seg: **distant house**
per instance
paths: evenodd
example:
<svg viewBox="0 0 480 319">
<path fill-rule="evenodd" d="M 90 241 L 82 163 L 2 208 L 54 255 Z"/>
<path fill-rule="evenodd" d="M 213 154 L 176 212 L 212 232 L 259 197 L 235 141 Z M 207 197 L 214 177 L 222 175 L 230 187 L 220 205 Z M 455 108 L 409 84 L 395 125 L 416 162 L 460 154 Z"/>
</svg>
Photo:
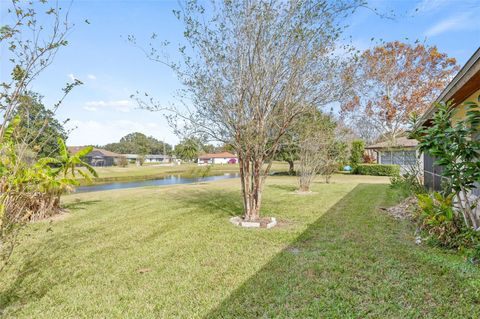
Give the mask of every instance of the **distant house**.
<svg viewBox="0 0 480 319">
<path fill-rule="evenodd" d="M 84 161 L 93 166 L 111 166 L 116 165 L 119 160 L 124 155 L 119 154 L 103 149 L 98 148 L 94 148 L 91 152 L 84 157 Z M 72 147 L 68 147 L 68 151 L 73 154 L 77 152 L 86 147 L 87 146 L 74 146 Z"/>
<path fill-rule="evenodd" d="M 199 156 L 198 160 L 198 164 L 200 165 L 211 164 L 235 164 L 239 161 L 238 160 L 237 156 L 228 152 L 221 152 L 223 153 L 218 153 L 206 154 Z"/>
<path fill-rule="evenodd" d="M 124 157 L 130 162 L 139 162 L 139 160 L 143 155 L 144 159 L 144 163 L 170 163 L 172 160 L 171 156 L 167 155 L 157 154 L 159 155 L 147 154 L 149 155 L 129 154 L 123 154 Z"/>
<path fill-rule="evenodd" d="M 382 164 L 393 164 L 400 165 L 402 172 L 408 172 L 415 166 L 422 165 L 423 161 L 423 157 L 418 153 L 417 148 L 418 141 L 414 139 L 409 139 L 406 137 L 397 137 L 394 142 L 386 141 L 367 146 L 366 149 L 374 151 L 376 153 L 377 163 Z"/>
</svg>

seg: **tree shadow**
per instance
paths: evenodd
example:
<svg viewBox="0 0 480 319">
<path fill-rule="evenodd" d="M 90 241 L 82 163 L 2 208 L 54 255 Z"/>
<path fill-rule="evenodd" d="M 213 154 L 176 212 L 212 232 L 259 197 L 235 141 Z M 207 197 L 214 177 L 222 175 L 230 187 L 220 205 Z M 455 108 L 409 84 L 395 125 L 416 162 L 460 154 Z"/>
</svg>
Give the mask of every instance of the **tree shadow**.
<svg viewBox="0 0 480 319">
<path fill-rule="evenodd" d="M 77 199 L 72 202 L 62 204 L 62 208 L 69 210 L 84 209 L 85 209 L 93 205 L 97 204 L 101 202 L 100 200 L 79 200 Z"/>
<path fill-rule="evenodd" d="M 40 246 L 31 254 L 27 258 L 18 269 L 15 274 L 15 280 L 9 284 L 8 288 L 0 290 L 0 314 L 6 314 L 5 311 L 8 307 L 17 304 L 23 300 L 28 300 L 28 301 L 41 299 L 43 297 L 54 287 L 64 281 L 61 277 L 56 277 L 56 280 L 44 280 L 36 278 L 35 274 L 39 273 L 44 269 L 50 267 L 52 263 L 56 258 L 55 253 L 51 253 L 55 250 L 49 247 L 46 249 Z M 12 315 L 11 311 L 19 310 L 14 308 L 8 310 L 10 315 Z"/>
<path fill-rule="evenodd" d="M 445 305 L 444 295 L 462 288 L 456 281 L 456 276 L 444 277 L 444 270 L 430 281 L 419 286 L 419 271 L 433 273 L 444 266 L 445 260 L 440 257 L 436 262 L 425 258 L 409 237 L 412 233 L 408 225 L 399 223 L 385 214 L 378 213 L 378 206 L 388 204 L 387 187 L 380 185 L 361 184 L 356 187 L 310 226 L 294 241 L 233 292 L 203 318 L 304 318 L 409 317 L 414 314 L 408 310 L 412 308 L 421 314 L 436 310 L 438 305 Z M 458 302 L 468 305 L 475 301 L 473 295 L 464 294 L 463 300 L 450 303 L 448 311 L 455 311 Z M 445 289 L 433 297 L 431 291 Z M 429 303 L 425 303 L 425 298 L 429 298 Z"/>
<path fill-rule="evenodd" d="M 287 185 L 269 184 L 271 185 L 267 185 L 266 187 L 288 192 L 293 192 L 297 190 L 298 190 L 298 188 L 297 186 Z"/>
<path fill-rule="evenodd" d="M 239 191 L 216 190 L 207 189 L 203 190 L 198 190 L 186 193 L 180 196 L 179 200 L 182 204 L 182 206 L 190 208 L 195 208 L 201 211 L 205 211 L 211 214 L 219 215 L 219 217 L 228 217 L 241 215 L 243 212 L 242 199 Z"/>
</svg>

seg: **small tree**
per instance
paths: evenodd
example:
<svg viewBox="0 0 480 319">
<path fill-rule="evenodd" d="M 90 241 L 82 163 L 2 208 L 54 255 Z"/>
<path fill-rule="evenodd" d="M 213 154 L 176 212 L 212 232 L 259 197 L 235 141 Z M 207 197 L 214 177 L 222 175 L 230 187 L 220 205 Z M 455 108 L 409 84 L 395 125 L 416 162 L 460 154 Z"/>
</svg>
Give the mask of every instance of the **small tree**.
<svg viewBox="0 0 480 319">
<path fill-rule="evenodd" d="M 320 173 L 325 179 L 325 183 L 330 183 L 331 176 L 339 169 L 339 164 L 343 163 L 343 159 L 344 159 L 347 153 L 347 144 L 340 140 L 338 136 L 335 136 L 335 139 L 330 145 L 324 154 L 325 154 L 323 161 L 323 163 L 320 168 Z"/>
<path fill-rule="evenodd" d="M 117 164 L 118 166 L 123 167 L 127 167 L 128 165 L 128 160 L 125 156 L 121 156 L 118 161 Z"/>
<path fill-rule="evenodd" d="M 335 49 L 348 15 L 364 4 L 363 0 L 344 0 L 319 2 L 314 0 L 298 1 L 265 0 L 247 1 L 216 1 L 207 10 L 196 1 L 185 1 L 181 11 L 175 11 L 176 16 L 185 24 L 186 46 L 181 45 L 182 62 L 173 63 L 154 47 L 146 50 L 149 58 L 167 65 L 175 72 L 185 87 L 181 95 L 182 107 L 166 108 L 151 101 L 138 100 L 142 106 L 151 109 L 172 111 L 171 122 L 175 125 L 177 133 L 188 131 L 219 142 L 229 143 L 235 148 L 239 161 L 241 185 L 245 220 L 257 220 L 260 216 L 263 187 L 281 140 L 296 117 L 313 107 L 319 107 L 339 97 L 342 86 L 339 77 L 340 59 L 335 57 Z"/>
<path fill-rule="evenodd" d="M 473 188 L 477 187 L 480 182 L 480 111 L 479 104 L 474 102 L 463 103 L 467 109 L 466 118 L 457 122 L 453 118 L 456 109 L 451 108 L 451 103 L 443 104 L 436 104 L 437 110 L 433 118 L 431 127 L 421 127 L 413 132 L 413 136 L 419 141 L 419 147 L 420 151 L 427 153 L 436 159 L 435 164 L 442 166 L 442 175 L 448 179 L 450 188 L 456 196 L 458 208 L 462 215 L 466 225 L 476 230 L 480 230 L 480 217 L 474 213 L 479 204 L 479 199 L 470 195 Z"/>
<path fill-rule="evenodd" d="M 145 164 L 146 155 L 144 154 L 139 154 L 137 160 L 138 160 L 138 164 L 141 166 L 143 166 L 144 162 Z"/>
<path fill-rule="evenodd" d="M 357 140 L 352 142 L 350 154 L 350 164 L 354 170 L 359 164 L 361 164 L 363 159 L 364 153 L 365 144 L 363 140 Z"/>
<path fill-rule="evenodd" d="M 199 154 L 200 149 L 198 140 L 194 138 L 188 138 L 186 139 L 185 139 L 175 146 L 174 152 L 176 156 L 182 160 L 187 161 L 192 161 L 197 159 Z"/>
<path fill-rule="evenodd" d="M 335 163 L 335 169 L 337 165 L 335 150 L 336 145 L 335 134 L 335 130 L 336 124 L 330 116 L 322 114 L 315 110 L 312 114 L 305 116 L 302 122 L 302 129 L 299 141 L 299 156 L 300 160 L 299 173 L 299 192 L 309 192 L 311 184 L 318 173 L 325 175 L 328 182 L 332 173 L 332 164 Z"/>
<path fill-rule="evenodd" d="M 279 150 L 275 156 L 275 160 L 288 162 L 289 168 L 289 172 L 288 170 L 289 175 L 295 175 L 295 169 L 294 162 L 299 159 L 299 155 L 298 142 L 294 142 L 290 138 L 292 137 L 287 135 L 286 139 L 279 145 Z"/>
</svg>

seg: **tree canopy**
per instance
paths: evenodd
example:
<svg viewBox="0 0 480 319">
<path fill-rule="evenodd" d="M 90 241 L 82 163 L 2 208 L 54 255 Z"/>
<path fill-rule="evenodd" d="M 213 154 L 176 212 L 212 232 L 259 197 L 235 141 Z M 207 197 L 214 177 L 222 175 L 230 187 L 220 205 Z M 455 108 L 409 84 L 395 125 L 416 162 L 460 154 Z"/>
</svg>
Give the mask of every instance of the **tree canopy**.
<svg viewBox="0 0 480 319">
<path fill-rule="evenodd" d="M 16 143 L 26 145 L 36 153 L 37 157 L 55 156 L 59 155 L 59 148 L 57 142 L 59 138 L 63 140 L 67 139 L 67 133 L 64 128 L 62 123 L 55 118 L 53 111 L 46 108 L 42 102 L 42 97 L 38 94 L 31 91 L 21 97 L 16 113 L 21 119 L 21 123 L 15 131 L 14 136 Z"/>
<path fill-rule="evenodd" d="M 187 161 L 191 161 L 197 159 L 199 154 L 201 151 L 201 145 L 202 145 L 198 139 L 192 138 L 186 138 L 176 145 L 175 148 L 174 152 L 176 156 L 182 160 Z"/>
<path fill-rule="evenodd" d="M 408 127 L 410 113 L 423 113 L 431 104 L 449 82 L 454 73 L 458 70 L 455 59 L 439 52 L 436 46 L 427 46 L 421 43 L 411 44 L 395 41 L 382 44 L 363 52 L 356 63 L 353 63 L 344 76 L 347 81 L 353 84 L 342 105 L 342 113 L 349 118 L 353 127 L 360 128 L 359 135 L 370 141 L 372 140 L 372 128 L 376 132 L 376 136 L 387 135 L 391 138 L 395 138 Z"/>
<path fill-rule="evenodd" d="M 172 146 L 151 136 L 146 136 L 145 134 L 137 132 L 127 134 L 127 135 L 121 138 L 119 142 L 115 143 L 111 143 L 104 146 L 105 149 L 114 152 L 122 154 L 144 154 L 142 155 L 151 154 L 157 155 L 160 154 L 171 154 L 172 150 Z"/>
</svg>

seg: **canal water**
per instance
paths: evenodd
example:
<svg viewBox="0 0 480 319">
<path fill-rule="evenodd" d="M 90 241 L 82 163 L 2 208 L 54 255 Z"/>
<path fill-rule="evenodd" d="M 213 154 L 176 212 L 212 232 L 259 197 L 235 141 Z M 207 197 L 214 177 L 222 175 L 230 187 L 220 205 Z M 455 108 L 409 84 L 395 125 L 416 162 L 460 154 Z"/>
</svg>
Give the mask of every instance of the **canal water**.
<svg viewBox="0 0 480 319">
<path fill-rule="evenodd" d="M 201 182 L 214 181 L 226 179 L 236 178 L 239 176 L 238 173 L 225 173 L 227 174 L 213 176 L 199 177 L 189 178 L 181 177 L 177 175 L 172 175 L 157 179 L 139 181 L 123 182 L 117 182 L 95 185 L 80 186 L 76 188 L 75 193 L 79 193 L 100 191 L 120 189 L 131 188 L 143 187 L 148 186 L 159 186 L 181 184 L 188 184 Z"/>
</svg>

